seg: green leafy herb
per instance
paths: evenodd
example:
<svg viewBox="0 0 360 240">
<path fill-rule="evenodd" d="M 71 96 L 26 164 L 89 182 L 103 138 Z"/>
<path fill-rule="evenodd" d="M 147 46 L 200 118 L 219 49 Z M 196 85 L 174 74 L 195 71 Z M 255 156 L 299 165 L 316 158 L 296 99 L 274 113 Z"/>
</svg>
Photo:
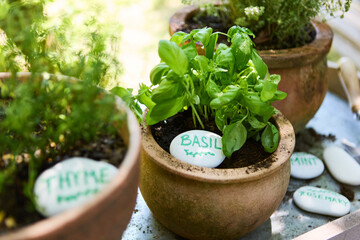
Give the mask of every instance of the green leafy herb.
<svg viewBox="0 0 360 240">
<path fill-rule="evenodd" d="M 40 171 L 49 166 L 52 162 L 62 160 L 67 153 L 73 150 L 74 146 L 78 147 L 97 140 L 101 136 L 114 137 L 118 135 L 117 126 L 124 120 L 125 112 L 116 110 L 115 95 L 107 94 L 104 90 L 84 81 L 76 81 L 62 78 L 58 79 L 54 76 L 33 74 L 30 78 L 22 82 L 18 81 L 13 78 L 1 81 L 1 90 L 6 86 L 7 90 L 2 96 L 0 102 L 0 209 L 15 217 L 20 217 L 16 214 L 24 211 L 32 214 L 35 210 L 34 205 L 33 185 Z M 17 205 L 20 201 L 25 207 L 20 211 Z M 24 194 L 28 199 L 22 199 Z"/>
<path fill-rule="evenodd" d="M 260 45 L 264 48 L 287 48 L 300 46 L 311 40 L 309 33 L 311 30 L 309 26 L 310 20 L 320 16 L 324 20 L 337 17 L 343 17 L 345 12 L 349 10 L 352 0 L 346 0 L 342 1 L 338 0 L 294 0 L 290 1 L 286 0 L 220 0 L 216 1 L 210 0 L 181 0 L 182 3 L 196 5 L 200 6 L 201 10 L 194 17 L 195 20 L 201 16 L 205 15 L 215 17 L 221 20 L 224 27 L 231 26 L 235 24 L 243 27 L 247 27 L 259 37 L 258 45 Z M 228 35 L 232 35 L 231 31 Z M 253 35 L 246 32 L 251 36 Z"/>
<path fill-rule="evenodd" d="M 286 94 L 276 89 L 280 80 L 280 75 L 270 75 L 267 67 L 258 54 L 250 37 L 254 34 L 248 29 L 235 26 L 229 30 L 228 34 L 220 33 L 213 33 L 211 28 L 196 29 L 188 34 L 181 32 L 175 33 L 169 41 L 163 39 L 159 44 L 159 52 L 162 62 L 154 67 L 150 75 L 152 85 L 148 87 L 142 86 L 139 93 L 135 98 L 141 103 L 145 104 L 149 109 L 146 119 L 147 125 L 153 125 L 189 108 L 191 108 L 195 127 L 198 123 L 203 129 L 206 121 L 214 121 L 219 130 L 223 132 L 223 151 L 226 156 L 231 156 L 233 152 L 241 148 L 247 139 L 251 137 L 261 142 L 266 152 L 273 152 L 277 149 L 279 134 L 277 128 L 268 121 L 277 112 L 271 104 L 286 97 Z M 225 34 L 229 39 L 232 45 L 219 44 L 218 48 L 214 51 L 219 34 Z M 199 41 L 203 43 L 205 51 L 205 56 L 198 55 L 194 44 Z"/>
</svg>

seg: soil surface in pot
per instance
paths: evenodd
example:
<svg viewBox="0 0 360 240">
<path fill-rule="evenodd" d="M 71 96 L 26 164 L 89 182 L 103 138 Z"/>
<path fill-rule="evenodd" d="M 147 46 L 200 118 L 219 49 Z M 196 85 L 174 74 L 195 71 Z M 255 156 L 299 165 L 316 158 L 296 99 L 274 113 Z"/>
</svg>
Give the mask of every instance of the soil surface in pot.
<svg viewBox="0 0 360 240">
<path fill-rule="evenodd" d="M 27 160 L 17 161 L 17 168 L 20 170 L 14 186 L 8 188 L 6 192 L 6 196 L 0 196 L 0 234 L 4 234 L 10 231 L 15 230 L 45 218 L 29 206 L 29 200 L 24 196 L 23 185 L 28 180 L 28 164 Z M 118 167 L 125 156 L 127 149 L 123 140 L 119 135 L 114 136 L 104 135 L 99 135 L 97 139 L 87 143 L 79 141 L 66 152 L 57 152 L 56 156 L 52 157 L 47 157 L 47 161 L 43 161 L 39 174 L 43 171 L 53 166 L 57 163 L 72 157 L 84 157 L 99 161 L 104 161 Z M 0 157 L 0 169 L 5 168 L 8 164 L 8 160 Z M 58 146 L 51 146 L 56 150 Z"/>
<path fill-rule="evenodd" d="M 202 11 L 197 11 L 193 16 L 188 19 L 186 19 L 185 23 L 179 31 L 190 33 L 190 31 L 194 29 L 198 29 L 206 27 L 211 27 L 213 30 L 213 32 L 222 32 L 227 33 L 229 28 L 235 25 L 224 15 L 224 22 L 220 17 L 207 15 Z M 293 38 L 286 39 L 280 46 L 278 41 L 272 42 L 269 41 L 269 35 L 271 34 L 265 31 L 261 31 L 259 32 L 254 32 L 256 38 L 252 40 L 254 41 L 258 50 L 280 49 L 284 49 L 298 47 Z M 305 27 L 305 32 L 308 33 L 308 36 L 304 36 L 300 41 L 304 42 L 304 45 L 309 43 L 313 41 L 316 36 L 316 31 L 310 24 Z M 223 35 L 219 35 L 218 43 L 228 44 L 227 37 Z"/>
<path fill-rule="evenodd" d="M 202 129 L 198 126 L 194 126 L 191 111 L 188 110 L 171 117 L 166 120 L 151 126 L 152 133 L 155 140 L 165 151 L 169 152 L 170 144 L 173 139 L 178 135 L 184 132 L 191 130 L 198 130 Z M 272 154 L 265 152 L 260 142 L 257 142 L 251 139 L 248 139 L 242 148 L 234 153 L 230 158 L 226 158 L 223 163 L 216 168 L 236 168 L 247 167 L 251 165 L 251 171 L 255 171 L 260 168 L 266 168 L 270 167 L 273 161 L 262 161 Z M 207 122 L 203 121 L 205 126 L 205 130 L 216 133 L 221 136 L 222 134 L 217 128 L 214 122 Z"/>
</svg>

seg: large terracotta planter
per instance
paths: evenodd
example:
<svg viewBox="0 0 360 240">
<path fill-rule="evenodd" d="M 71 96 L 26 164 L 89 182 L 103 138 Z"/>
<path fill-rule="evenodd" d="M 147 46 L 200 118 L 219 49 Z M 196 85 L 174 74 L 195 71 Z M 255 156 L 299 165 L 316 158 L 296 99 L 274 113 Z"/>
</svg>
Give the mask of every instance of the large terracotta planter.
<svg viewBox="0 0 360 240">
<path fill-rule="evenodd" d="M 176 234 L 189 239 L 236 239 L 255 229 L 267 220 L 280 204 L 287 190 L 290 177 L 290 159 L 295 143 L 295 136 L 293 128 L 289 121 L 281 114 L 274 115 L 275 124 L 280 130 L 280 140 L 278 149 L 271 155 L 257 164 L 242 168 L 222 169 L 199 167 L 180 161 L 161 148 L 154 140 L 149 127 L 144 128 L 143 133 L 140 190 L 148 206 L 157 220 Z"/>
<path fill-rule="evenodd" d="M 296 132 L 302 130 L 311 118 L 315 115 L 323 100 L 327 91 L 327 65 L 326 56 L 330 49 L 332 41 L 333 34 L 329 26 L 324 23 L 312 22 L 316 33 L 316 39 L 308 45 L 296 48 L 276 50 L 262 50 L 258 52 L 268 66 L 271 74 L 280 74 L 282 79 L 279 85 L 279 89 L 289 94 L 288 97 L 281 101 L 274 103 L 274 106 L 280 110 L 292 123 Z M 185 23 L 186 19 L 190 19 L 195 14 L 198 9 L 196 6 L 188 6 L 179 10 L 171 17 L 169 30 L 171 35 L 180 30 Z M 199 46 L 198 50 L 203 51 Z"/>
<path fill-rule="evenodd" d="M 50 218 L 38 222 L 12 233 L 0 236 L 0 240 L 50 240 L 54 239 L 69 240 L 81 240 L 85 239 L 90 240 L 119 240 L 130 219 L 136 202 L 139 173 L 139 165 L 141 138 L 140 131 L 136 118 L 130 110 L 124 104 L 119 98 L 117 106 L 118 110 L 126 112 L 127 116 L 126 120 L 122 126 L 119 126 L 119 134 L 121 135 L 128 147 L 126 155 L 119 167 L 119 171 L 115 178 L 91 201 L 79 207 L 72 209 Z M 11 75 L 7 73 L 0 73 L 0 82 L 5 80 Z M 19 80 L 26 80 L 30 73 L 23 73 L 19 75 Z"/>
</svg>

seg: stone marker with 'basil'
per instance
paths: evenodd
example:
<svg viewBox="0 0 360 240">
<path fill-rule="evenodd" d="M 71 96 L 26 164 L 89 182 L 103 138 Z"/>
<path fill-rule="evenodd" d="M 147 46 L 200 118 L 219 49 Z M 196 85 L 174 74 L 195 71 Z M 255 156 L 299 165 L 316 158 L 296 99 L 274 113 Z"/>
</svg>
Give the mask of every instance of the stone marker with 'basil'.
<svg viewBox="0 0 360 240">
<path fill-rule="evenodd" d="M 324 165 L 322 161 L 320 159 L 313 155 L 308 153 L 302 152 L 296 152 L 292 154 L 291 159 L 291 176 L 295 178 L 302 179 L 311 179 L 319 176 L 323 173 L 324 169 Z"/>
<path fill-rule="evenodd" d="M 351 205 L 349 200 L 344 196 L 335 192 L 320 188 L 313 187 L 309 186 L 305 186 L 296 190 L 294 194 L 294 200 L 297 206 L 304 210 L 314 213 L 336 217 L 339 217 L 349 213 Z"/>
<path fill-rule="evenodd" d="M 69 209 L 80 205 L 91 199 L 105 186 L 110 182 L 117 173 L 118 169 L 110 164 L 85 158 L 76 157 L 76 158 L 67 159 L 44 171 L 37 179 L 35 183 L 34 190 L 35 198 L 36 196 L 37 210 L 46 217 L 52 216 Z"/>
<path fill-rule="evenodd" d="M 170 145 L 170 154 L 182 161 L 199 166 L 213 168 L 218 166 L 224 161 L 225 157 L 222 150 L 222 140 L 221 136 L 211 132 L 203 130 L 192 130 L 180 134 L 173 139 Z"/>
</svg>

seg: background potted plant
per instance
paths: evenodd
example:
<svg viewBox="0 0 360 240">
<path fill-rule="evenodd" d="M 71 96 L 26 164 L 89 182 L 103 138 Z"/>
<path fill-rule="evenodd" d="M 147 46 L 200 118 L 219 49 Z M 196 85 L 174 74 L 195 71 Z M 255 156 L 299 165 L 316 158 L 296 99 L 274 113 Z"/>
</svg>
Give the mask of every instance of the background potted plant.
<svg viewBox="0 0 360 240">
<path fill-rule="evenodd" d="M 294 147 L 294 131 L 289 121 L 270 104 L 274 101 L 282 99 L 287 95 L 276 88 L 281 78 L 277 75 L 269 75 L 266 66 L 257 53 L 249 36 L 251 32 L 247 29 L 234 26 L 226 35 L 231 41 L 231 47 L 221 43 L 214 52 L 219 33 L 213 33 L 211 28 L 196 29 L 189 34 L 176 32 L 169 41 L 163 40 L 159 42 L 159 55 L 162 62 L 154 67 L 150 75 L 152 86 L 141 85 L 138 95 L 132 96 L 121 87 L 113 90 L 132 103 L 135 99 L 147 106 L 148 110 L 144 116 L 146 123 L 143 129 L 143 145 L 141 168 L 140 189 L 147 204 L 154 215 L 162 224 L 177 234 L 190 239 L 235 239 L 253 230 L 267 220 L 280 203 L 288 187 L 290 172 L 290 157 Z M 221 134 L 223 150 L 228 159 L 216 169 L 196 166 L 182 161 L 170 155 L 168 151 L 171 140 L 177 135 L 188 130 L 201 128 Z M 202 43 L 206 52 L 204 56 L 198 54 L 195 44 L 198 40 Z"/>
<path fill-rule="evenodd" d="M 322 13 L 330 13 L 331 16 L 342 15 L 349 9 L 351 1 L 310 1 L 306 2 L 302 1 L 243 1 L 231 0 L 229 1 L 182 1 L 187 4 L 199 4 L 202 8 L 195 6 L 186 7 L 176 12 L 170 19 L 170 33 L 173 34 L 178 31 L 191 29 L 192 22 L 197 27 L 211 25 L 215 25 L 221 29 L 226 29 L 235 24 L 249 28 L 258 36 L 254 40 L 259 50 L 259 54 L 268 66 L 270 73 L 280 74 L 283 78 L 278 88 L 288 93 L 287 99 L 274 104 L 292 123 L 296 132 L 300 131 L 314 115 L 321 104 L 327 90 L 326 69 L 327 71 L 326 57 L 331 45 L 333 33 L 327 24 L 311 20 Z"/>
<path fill-rule="evenodd" d="M 133 114 L 119 99 L 97 86 L 105 85 L 111 74 L 111 68 L 118 64 L 106 50 L 106 36 L 96 30 L 96 22 L 90 22 L 88 48 L 77 51 L 67 49 L 70 44 L 65 36 L 66 29 L 49 26 L 44 8 L 44 2 L 10 1 L 2 3 L 0 22 L 3 30 L 0 51 L 1 71 L 7 71 L 0 74 L 1 95 L 0 110 L 1 145 L 0 150 L 1 167 L 0 174 L 0 207 L 2 239 L 119 239 L 130 219 L 136 201 L 139 171 L 140 133 L 136 119 Z M 118 173 L 105 189 L 84 205 L 46 219 L 35 212 L 36 200 L 33 189 L 35 179 L 42 171 L 58 162 L 73 156 L 81 156 L 99 160 L 107 160 L 120 169 Z M 66 74 L 71 76 L 61 76 L 57 74 Z"/>
<path fill-rule="evenodd" d="M 2 164 L 0 173 L 1 179 L 0 195 L 2 196 L 0 204 L 3 226 L 1 230 L 5 233 L 15 229 L 19 231 L 3 235 L 3 239 L 100 239 L 118 239 L 125 229 L 130 218 L 136 201 L 139 171 L 138 166 L 140 143 L 139 129 L 134 116 L 122 103 L 116 101 L 115 97 L 105 92 L 99 88 L 83 81 L 71 81 L 67 78 L 53 76 L 49 79 L 40 75 L 20 73 L 17 78 L 11 78 L 11 73 L 2 73 L 0 77 L 2 94 L 1 101 L 1 158 Z M 119 168 L 119 172 L 106 188 L 102 191 L 91 201 L 81 206 L 47 219 L 36 213 L 35 208 L 37 201 L 33 192 L 34 182 L 41 172 L 61 161 L 72 157 L 85 157 L 96 160 L 105 160 Z"/>
<path fill-rule="evenodd" d="M 90 11 L 85 13 L 73 6 L 69 6 L 73 11 L 66 12 L 65 10 L 56 12 L 53 9 L 60 6 L 52 6 L 53 1 L 33 1 L 15 0 L 13 1 L 2 1 L 0 20 L 0 30 L 1 34 L 0 45 L 0 50 L 1 56 L 0 63 L 0 71 L 5 72 L 15 71 L 32 72 L 45 72 L 53 74 L 59 74 L 76 78 L 91 82 L 101 87 L 108 87 L 109 81 L 116 82 L 116 78 L 120 73 L 121 67 L 116 58 L 118 53 L 119 37 L 119 26 L 113 23 L 111 33 L 108 29 L 108 25 L 102 21 L 96 20 L 97 14 L 102 14 L 100 9 L 95 13 Z M 91 3 L 95 5 L 93 1 Z"/>
</svg>

